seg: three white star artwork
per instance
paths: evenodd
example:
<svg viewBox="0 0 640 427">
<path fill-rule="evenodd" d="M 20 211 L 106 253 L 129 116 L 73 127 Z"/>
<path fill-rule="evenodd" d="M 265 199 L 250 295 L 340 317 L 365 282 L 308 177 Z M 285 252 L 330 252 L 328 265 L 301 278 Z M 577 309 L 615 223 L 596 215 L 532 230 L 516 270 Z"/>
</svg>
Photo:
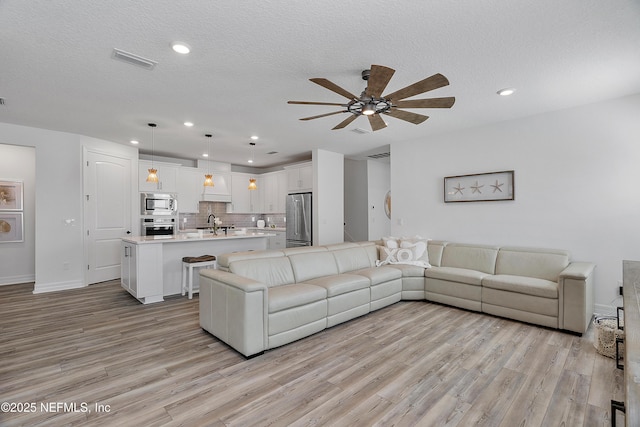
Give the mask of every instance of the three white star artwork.
<svg viewBox="0 0 640 427">
<path fill-rule="evenodd" d="M 496 180 L 495 183 L 490 185 L 493 189 L 493 193 L 500 192 L 502 193 L 504 191 L 500 188 L 505 184 Z M 477 193 L 482 194 L 481 188 L 485 185 L 480 185 L 478 181 L 476 181 L 475 184 L 470 186 L 472 190 L 472 194 Z M 460 183 L 456 183 L 458 185 L 451 188 L 454 190 L 453 195 L 457 194 L 464 195 L 463 191 L 467 187 L 462 187 Z"/>
</svg>

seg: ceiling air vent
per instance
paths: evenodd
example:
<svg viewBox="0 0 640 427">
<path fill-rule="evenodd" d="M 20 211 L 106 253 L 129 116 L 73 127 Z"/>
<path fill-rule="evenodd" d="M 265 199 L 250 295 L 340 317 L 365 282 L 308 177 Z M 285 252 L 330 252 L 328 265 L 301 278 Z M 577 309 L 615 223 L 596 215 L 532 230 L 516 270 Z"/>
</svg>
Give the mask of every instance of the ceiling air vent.
<svg viewBox="0 0 640 427">
<path fill-rule="evenodd" d="M 381 153 L 370 155 L 367 157 L 374 159 L 379 159 L 386 158 L 390 157 L 390 152 L 384 152 L 386 153 Z"/>
<path fill-rule="evenodd" d="M 279 152 L 275 151 L 271 151 L 266 154 L 270 155 L 276 154 Z"/>
<path fill-rule="evenodd" d="M 364 134 L 372 132 L 371 131 L 361 128 L 356 128 L 352 129 L 352 132 L 360 134 Z"/>
<path fill-rule="evenodd" d="M 134 65 L 144 68 L 148 70 L 152 70 L 158 62 L 115 48 L 114 47 L 112 57 L 115 59 Z"/>
</svg>

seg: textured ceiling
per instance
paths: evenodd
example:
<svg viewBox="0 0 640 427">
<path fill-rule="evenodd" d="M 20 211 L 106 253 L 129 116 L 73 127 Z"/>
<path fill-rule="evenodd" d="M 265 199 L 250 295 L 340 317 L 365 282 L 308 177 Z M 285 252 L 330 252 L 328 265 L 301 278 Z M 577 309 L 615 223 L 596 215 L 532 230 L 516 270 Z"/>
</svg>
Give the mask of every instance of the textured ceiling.
<svg viewBox="0 0 640 427">
<path fill-rule="evenodd" d="M 4 122 L 81 134 L 125 144 L 131 139 L 139 139 L 141 153 L 150 151 L 149 121 L 157 123 L 155 154 L 197 160 L 208 146 L 204 133 L 212 133 L 212 159 L 245 165 L 250 154 L 249 136 L 259 134 L 254 156 L 258 168 L 291 161 L 306 155 L 315 147 L 351 155 L 370 152 L 395 141 L 423 139 L 426 145 L 431 135 L 535 114 L 640 92 L 640 1 L 564 0 L 512 1 L 484 0 L 438 1 L 430 0 L 346 2 L 341 0 L 306 2 L 258 0 L 136 0 L 87 1 L 83 0 L 1 0 L 0 5 L 0 95 L 7 103 L 0 107 L 0 122 Z M 337 115 L 306 122 L 297 119 L 336 110 L 340 107 L 288 105 L 287 100 L 343 102 L 344 98 L 308 81 L 311 77 L 324 77 L 356 94 L 366 87 L 359 73 L 373 63 L 397 70 L 385 92 L 396 90 L 438 72 L 446 75 L 451 85 L 417 97 L 456 96 L 454 108 L 411 110 L 431 117 L 423 124 L 415 125 L 387 117 L 388 128 L 372 133 L 357 134 L 353 129 L 370 129 L 367 119 L 360 117 L 344 130 L 330 130 L 346 116 Z M 159 62 L 152 71 L 111 59 L 114 47 Z M 172 52 L 170 43 L 177 40 L 189 43 L 193 52 L 185 57 Z M 498 97 L 496 90 L 514 86 L 518 91 L 511 97 Z M 196 124 L 190 129 L 181 124 L 188 119 Z"/>
</svg>

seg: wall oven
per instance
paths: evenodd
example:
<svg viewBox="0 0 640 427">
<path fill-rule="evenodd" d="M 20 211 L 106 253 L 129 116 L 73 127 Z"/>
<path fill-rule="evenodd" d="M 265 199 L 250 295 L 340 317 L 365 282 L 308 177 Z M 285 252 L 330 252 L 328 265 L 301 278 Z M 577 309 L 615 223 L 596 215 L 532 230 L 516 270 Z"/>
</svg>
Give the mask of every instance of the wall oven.
<svg viewBox="0 0 640 427">
<path fill-rule="evenodd" d="M 141 215 L 177 215 L 177 198 L 175 194 L 151 193 L 141 193 Z"/>
<path fill-rule="evenodd" d="M 167 236 L 169 237 L 174 235 L 176 231 L 175 222 L 175 217 L 156 217 L 154 218 L 142 218 L 141 234 L 144 236 Z"/>
</svg>

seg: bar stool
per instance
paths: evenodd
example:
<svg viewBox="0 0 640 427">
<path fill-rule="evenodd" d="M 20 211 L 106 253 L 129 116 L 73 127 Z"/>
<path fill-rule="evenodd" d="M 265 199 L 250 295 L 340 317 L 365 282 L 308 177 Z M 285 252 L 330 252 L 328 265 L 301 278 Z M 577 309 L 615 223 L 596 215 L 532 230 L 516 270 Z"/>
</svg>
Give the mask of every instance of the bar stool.
<svg viewBox="0 0 640 427">
<path fill-rule="evenodd" d="M 204 255 L 197 257 L 182 257 L 182 291 L 181 295 L 185 296 L 185 292 L 188 292 L 188 298 L 192 300 L 193 293 L 199 293 L 199 289 L 193 289 L 193 269 L 196 268 L 212 266 L 213 269 L 217 268 L 216 256 L 211 255 Z M 187 281 L 187 269 L 188 271 L 188 284 Z"/>
</svg>

